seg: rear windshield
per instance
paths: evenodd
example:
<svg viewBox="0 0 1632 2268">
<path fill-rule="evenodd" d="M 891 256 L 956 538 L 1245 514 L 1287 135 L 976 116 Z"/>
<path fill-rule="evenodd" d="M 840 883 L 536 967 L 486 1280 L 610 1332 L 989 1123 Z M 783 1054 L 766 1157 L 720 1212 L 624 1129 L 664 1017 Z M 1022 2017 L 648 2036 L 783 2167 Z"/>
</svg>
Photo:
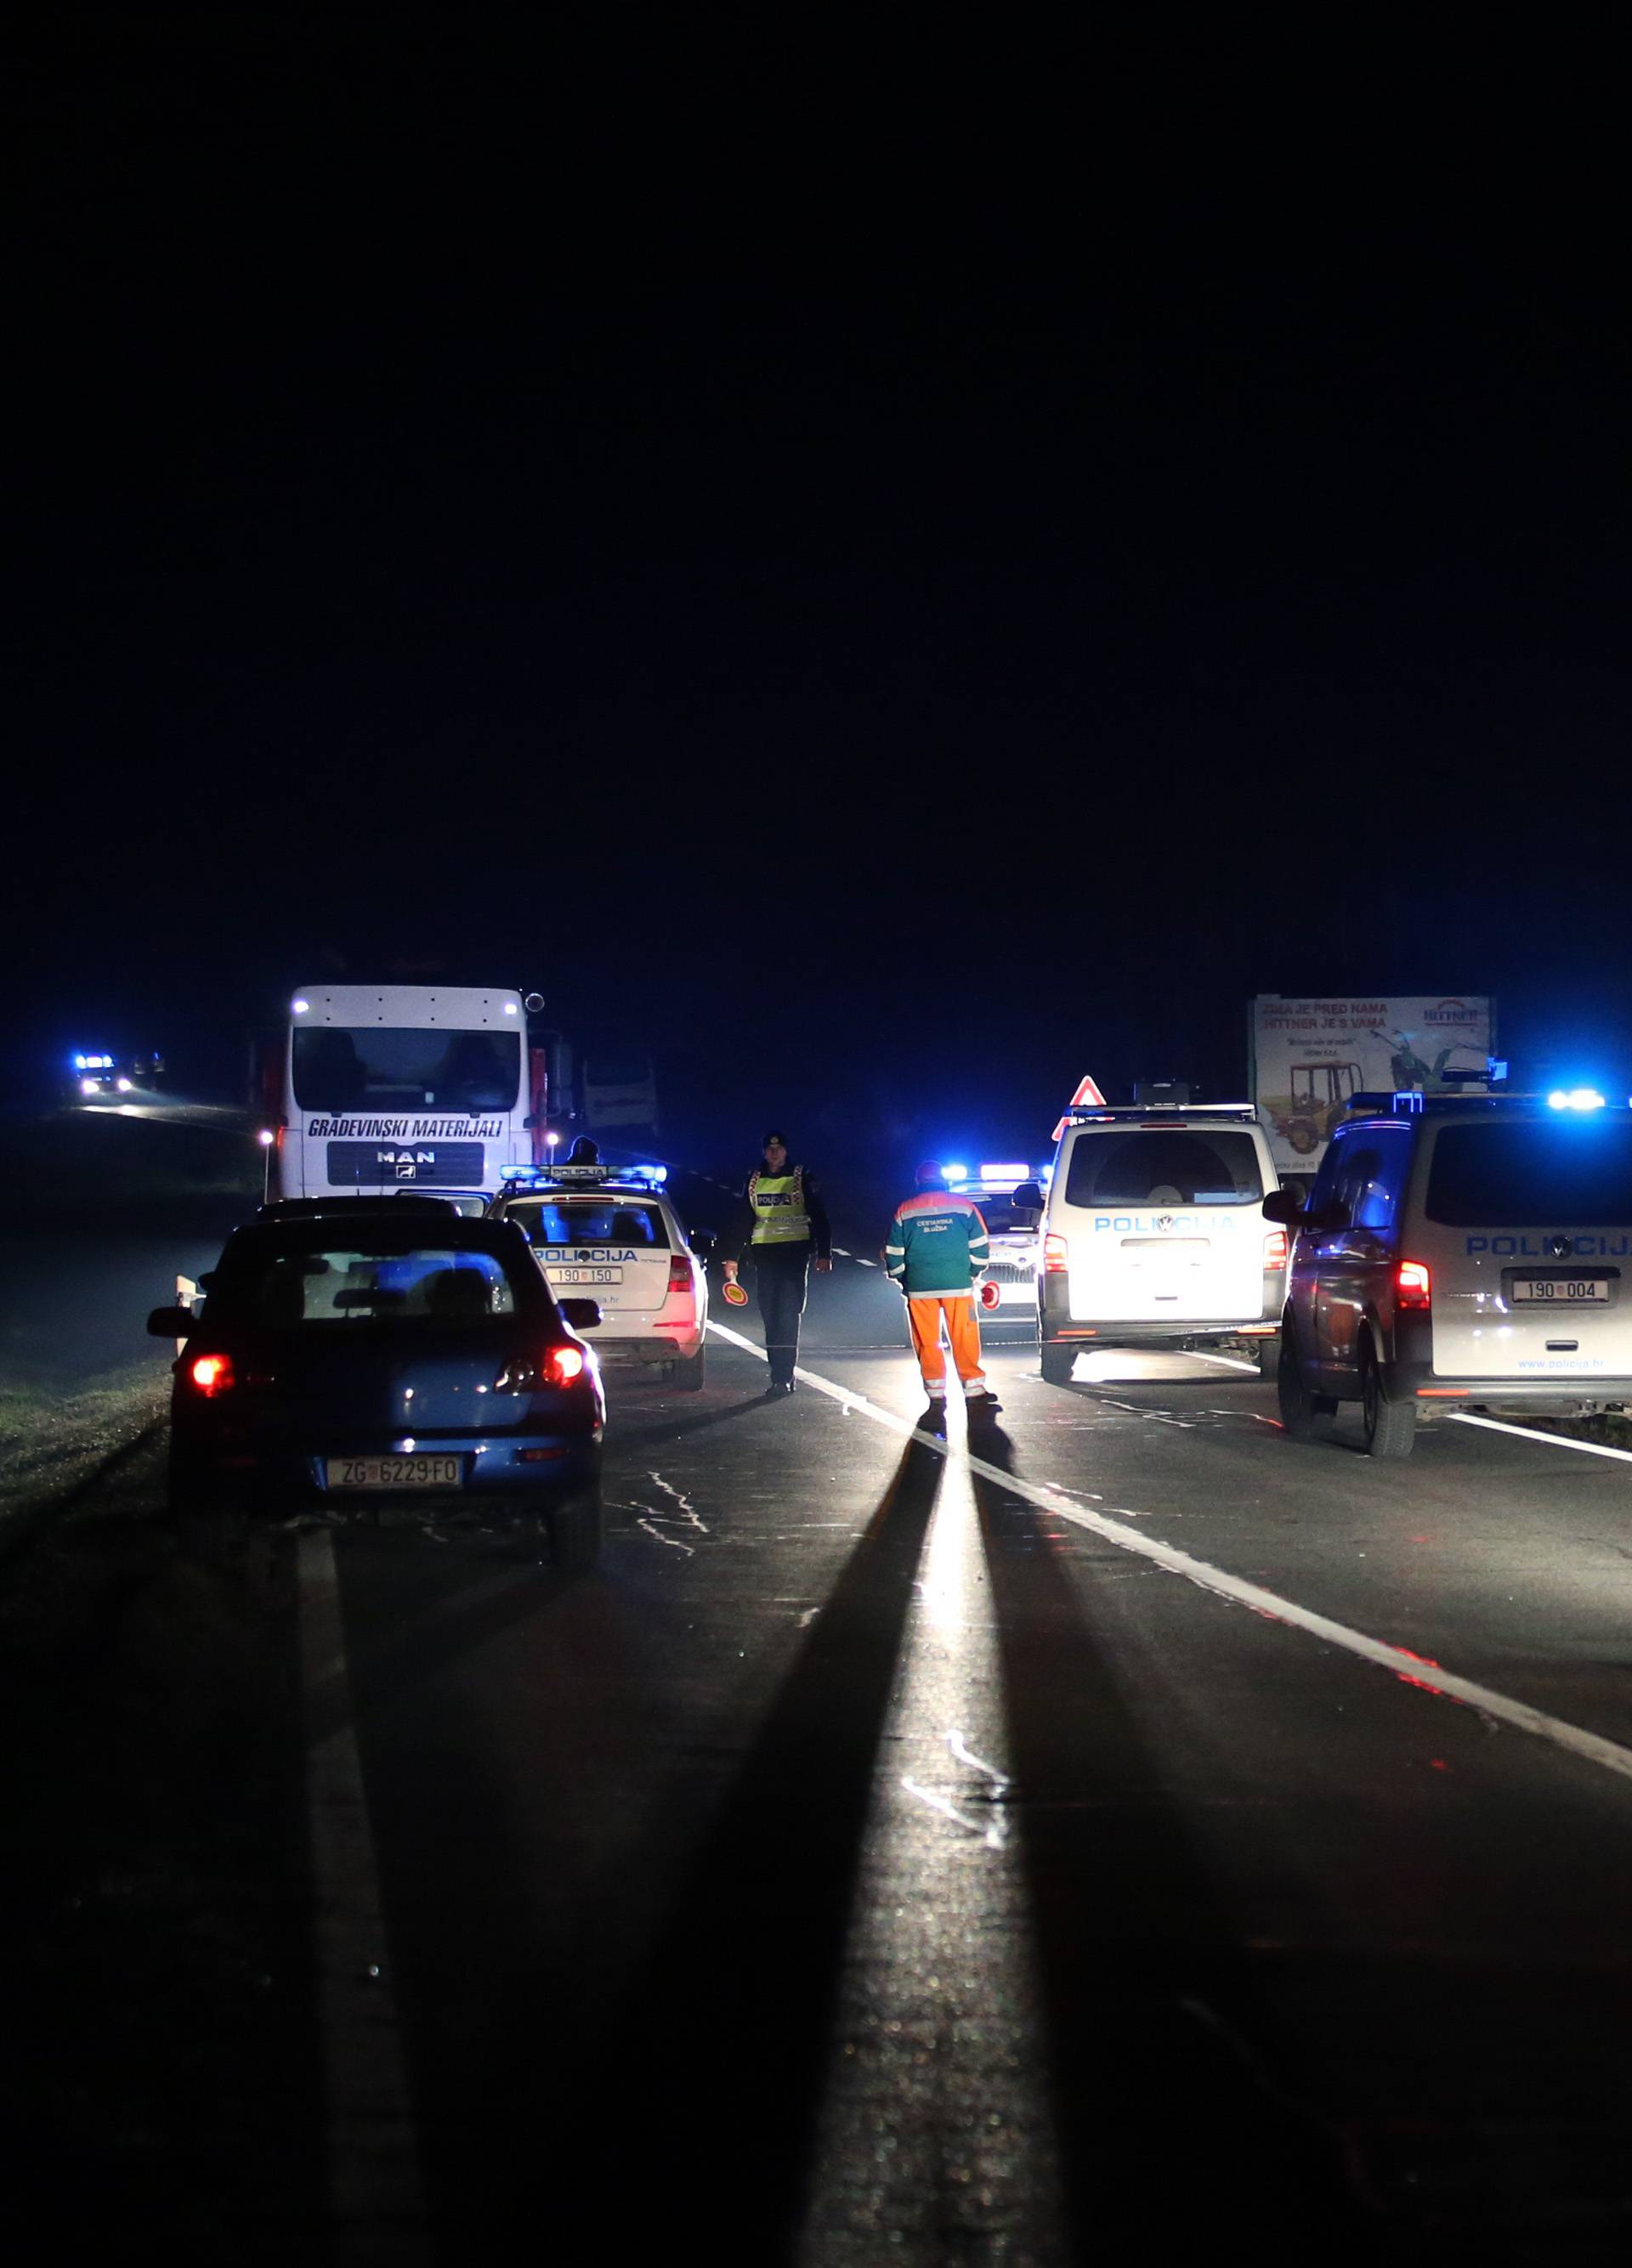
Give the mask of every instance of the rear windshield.
<svg viewBox="0 0 1632 2268">
<path fill-rule="evenodd" d="M 1632 1122 L 1573 1118 L 1555 1123 L 1441 1126 L 1435 1139 L 1425 1209 L 1430 1220 L 1453 1226 L 1566 1227 L 1632 1224 Z"/>
<path fill-rule="evenodd" d="M 264 1265 L 240 1284 L 240 1302 L 255 1322 L 272 1329 L 306 1327 L 334 1329 L 387 1322 L 421 1325 L 482 1325 L 517 1312 L 517 1291 L 499 1260 L 486 1252 L 421 1248 L 371 1252 L 324 1245 L 268 1256 Z"/>
<path fill-rule="evenodd" d="M 1258 1202 L 1263 1194 L 1256 1144 L 1246 1130 L 1138 1130 L 1109 1134 L 1079 1134 L 1072 1148 L 1065 1195 L 1067 1204 L 1084 1208 L 1115 1204 L 1208 1206 L 1244 1205 Z"/>
<path fill-rule="evenodd" d="M 535 1246 L 605 1245 L 668 1250 L 670 1240 L 660 1207 L 637 1199 L 595 1197 L 521 1200 L 506 1208 L 506 1215 L 524 1229 Z"/>
</svg>

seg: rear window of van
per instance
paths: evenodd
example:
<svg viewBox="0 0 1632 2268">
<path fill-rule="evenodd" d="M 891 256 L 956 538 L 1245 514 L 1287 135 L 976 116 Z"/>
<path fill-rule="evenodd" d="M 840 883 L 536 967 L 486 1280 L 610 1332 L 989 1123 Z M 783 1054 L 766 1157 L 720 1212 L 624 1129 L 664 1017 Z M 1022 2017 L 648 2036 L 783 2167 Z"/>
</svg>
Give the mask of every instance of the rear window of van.
<svg viewBox="0 0 1632 2268">
<path fill-rule="evenodd" d="M 1424 1210 L 1430 1219 L 1446 1226 L 1536 1227 L 1621 1226 L 1632 1223 L 1632 1121 L 1572 1116 L 1554 1123 L 1443 1125 L 1436 1133 Z"/>
<path fill-rule="evenodd" d="M 1085 1208 L 1104 1205 L 1228 1206 L 1258 1203 L 1263 1193 L 1257 1147 L 1252 1135 L 1244 1130 L 1139 1130 L 1104 1134 L 1079 1134 L 1071 1152 L 1065 1196 L 1067 1204 Z"/>
</svg>

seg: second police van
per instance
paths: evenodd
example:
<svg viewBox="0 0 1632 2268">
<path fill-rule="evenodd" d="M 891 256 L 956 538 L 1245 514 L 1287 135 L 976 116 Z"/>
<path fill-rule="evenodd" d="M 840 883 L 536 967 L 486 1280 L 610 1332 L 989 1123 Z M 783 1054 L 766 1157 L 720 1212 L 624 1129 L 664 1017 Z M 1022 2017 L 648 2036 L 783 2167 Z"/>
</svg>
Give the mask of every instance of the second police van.
<svg viewBox="0 0 1632 2268">
<path fill-rule="evenodd" d="M 1412 1450 L 1420 1410 L 1590 1411 L 1632 1404 L 1632 1108 L 1609 1105 L 1595 1089 L 1578 1088 L 1526 1097 L 1497 1093 L 1357 1094 L 1332 1141 L 1306 1205 L 1287 1190 L 1266 1209 L 1296 1234 L 1283 1327 L 1279 1394 L 1287 1433 L 1304 1441 L 1329 1432 L 1341 1403 L 1358 1403 L 1367 1448 L 1376 1456 L 1402 1457 Z"/>
<path fill-rule="evenodd" d="M 1112 1348 L 1184 1351 L 1230 1345 L 1254 1350 L 1266 1375 L 1274 1373 L 1288 1258 L 1288 1231 L 1266 1217 L 1265 1199 L 1279 1187 L 1266 1138 L 1251 1103 L 1104 1105 L 1091 1081 L 1084 1080 L 1057 1131 L 1058 1151 L 1046 1191 L 1038 1181 L 1021 1184 L 1013 1203 L 1039 1221 L 1039 1246 L 1034 1263 L 1042 1373 L 1052 1383 L 1068 1381 L 1077 1353 Z"/>
</svg>

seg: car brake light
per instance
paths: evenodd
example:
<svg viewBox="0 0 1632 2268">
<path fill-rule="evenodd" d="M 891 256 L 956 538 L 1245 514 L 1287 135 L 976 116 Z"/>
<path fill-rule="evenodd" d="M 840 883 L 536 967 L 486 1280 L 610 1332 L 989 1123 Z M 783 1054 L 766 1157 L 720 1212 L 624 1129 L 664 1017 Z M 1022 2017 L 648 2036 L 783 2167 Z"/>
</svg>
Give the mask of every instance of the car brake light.
<svg viewBox="0 0 1632 2268">
<path fill-rule="evenodd" d="M 1400 1308 L 1428 1309 L 1431 1302 L 1430 1271 L 1425 1263 L 1409 1260 L 1401 1260 L 1396 1268 L 1396 1304 Z"/>
<path fill-rule="evenodd" d="M 1044 1244 L 1044 1270 L 1048 1273 L 1065 1272 L 1068 1266 L 1068 1249 L 1066 1236 L 1057 1233 L 1050 1233 L 1045 1235 Z"/>
<path fill-rule="evenodd" d="M 670 1293 L 677 1292 L 688 1292 L 692 1289 L 690 1264 L 683 1256 L 676 1254 L 670 1257 L 668 1290 Z"/>
<path fill-rule="evenodd" d="M 1264 1241 L 1263 1266 L 1265 1272 L 1279 1271 L 1286 1267 L 1288 1261 L 1288 1238 L 1284 1229 L 1274 1229 L 1266 1234 Z"/>
<path fill-rule="evenodd" d="M 574 1346 L 558 1345 L 547 1350 L 543 1367 L 549 1382 L 560 1386 L 570 1385 L 583 1373 L 585 1367 L 585 1355 L 581 1350 Z"/>
<path fill-rule="evenodd" d="M 188 1374 L 195 1389 L 207 1398 L 211 1398 L 232 1388 L 236 1383 L 233 1363 L 227 1355 L 216 1353 L 198 1355 L 189 1363 Z"/>
</svg>

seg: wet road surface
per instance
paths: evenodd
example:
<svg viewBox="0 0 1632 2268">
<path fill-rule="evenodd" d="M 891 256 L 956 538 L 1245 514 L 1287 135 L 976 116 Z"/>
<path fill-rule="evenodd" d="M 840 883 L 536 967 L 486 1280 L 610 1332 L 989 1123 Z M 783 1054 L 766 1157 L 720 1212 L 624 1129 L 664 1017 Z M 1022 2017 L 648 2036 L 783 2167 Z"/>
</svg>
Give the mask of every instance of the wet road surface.
<svg viewBox="0 0 1632 2268">
<path fill-rule="evenodd" d="M 401 2077 L 385 2087 L 442 2257 L 535 2237 L 570 2261 L 705 2242 L 716 2259 L 808 2263 L 1086 2261 L 1106 2246 L 1303 2239 L 1347 2258 L 1406 2230 L 1444 2257 L 1621 2257 L 1632 2132 L 1627 1887 L 1632 1859 L 1632 1467 L 1439 1420 L 1407 1465 L 1372 1464 L 1346 1425 L 1330 1446 L 1288 1445 L 1257 1377 L 1193 1358 L 1082 1358 L 1070 1388 L 1044 1387 L 1025 1349 L 993 1351 L 1001 1418 L 941 1444 L 909 1430 L 922 1406 L 894 1292 L 856 1264 L 813 1286 L 799 1394 L 767 1405 L 756 1356 L 720 1338 L 698 1398 L 611 1373 L 608 1547 L 597 1574 L 569 1582 L 462 1539 L 403 1529 L 301 1540 L 306 1581 L 331 1548 L 345 1671 L 315 1738 L 348 1727 L 366 1799 L 366 1886 L 329 1885 L 382 1955 L 373 2007 Z M 1068 1506 L 1199 1562 L 1203 1581 L 1075 1522 Z M 1491 1695 L 1510 1715 L 1433 1690 L 1436 1665 Z M 1246 1586 L 1301 1610 L 1304 1625 L 1241 1599 Z M 366 2210 L 347 2235 L 348 2257 L 372 2257 Z"/>
</svg>

